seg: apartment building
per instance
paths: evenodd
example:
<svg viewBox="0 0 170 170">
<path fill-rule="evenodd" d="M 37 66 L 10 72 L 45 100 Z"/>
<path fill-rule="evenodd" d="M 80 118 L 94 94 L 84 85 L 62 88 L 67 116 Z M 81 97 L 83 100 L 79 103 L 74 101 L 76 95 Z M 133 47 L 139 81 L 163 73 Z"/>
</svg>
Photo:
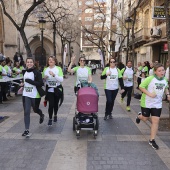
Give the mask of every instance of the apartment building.
<svg viewBox="0 0 170 170">
<path fill-rule="evenodd" d="M 129 50 L 128 54 L 129 58 L 132 58 L 132 37 L 133 35 L 134 37 L 135 49 L 135 56 L 133 56 L 135 66 L 139 62 L 148 61 L 153 62 L 158 61 L 164 64 L 165 65 L 168 55 L 167 49 L 166 28 L 165 16 L 164 15 L 160 15 L 160 10 L 162 10 L 164 5 L 164 1 L 162 0 L 142 0 L 139 5 L 138 1 L 132 0 L 118 0 L 117 10 L 118 8 L 117 16 L 122 19 L 123 22 L 117 21 L 118 24 L 117 29 L 122 35 L 116 37 L 116 52 L 120 51 L 119 56 L 124 63 L 126 60 L 127 51 L 127 47 L 129 48 L 128 51 Z M 129 40 L 129 44 L 127 45 L 127 38 L 124 39 L 126 40 L 122 43 L 122 47 L 121 45 L 122 39 L 123 41 L 124 36 L 127 36 L 126 31 L 127 33 L 127 29 L 126 28 L 125 30 L 123 25 L 126 18 L 130 17 L 133 21 L 135 13 L 134 10 L 137 5 L 138 5 L 140 6 L 136 9 L 136 17 L 134 31 L 134 35 L 132 33 L 130 29 Z M 120 49 L 118 48 L 121 47 Z"/>
<path fill-rule="evenodd" d="M 100 63 L 100 56 L 98 52 L 98 47 L 101 46 L 105 46 L 105 43 L 108 32 L 106 28 L 106 13 L 107 1 L 105 0 L 79 0 L 79 8 L 80 14 L 79 19 L 81 23 L 81 47 L 82 55 L 83 55 L 87 58 L 85 59 L 93 62 Z M 102 39 L 103 45 L 102 42 L 99 46 L 100 37 Z"/>
</svg>

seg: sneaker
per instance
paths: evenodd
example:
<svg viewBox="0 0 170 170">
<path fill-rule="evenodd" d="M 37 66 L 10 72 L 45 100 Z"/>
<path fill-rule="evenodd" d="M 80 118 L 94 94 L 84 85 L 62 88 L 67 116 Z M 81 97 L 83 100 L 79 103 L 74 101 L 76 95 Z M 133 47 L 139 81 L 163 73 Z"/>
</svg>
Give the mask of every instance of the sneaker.
<svg viewBox="0 0 170 170">
<path fill-rule="evenodd" d="M 21 135 L 24 136 L 29 137 L 30 136 L 29 131 L 30 130 L 25 130 L 23 134 Z"/>
<path fill-rule="evenodd" d="M 154 139 L 152 140 L 153 141 L 149 140 L 149 145 L 153 146 L 151 147 L 154 148 L 156 150 L 160 149 L 159 148 L 159 147 L 156 143 Z"/>
<path fill-rule="evenodd" d="M 127 105 L 126 110 L 130 112 L 131 110 L 129 105 L 128 107 Z"/>
<path fill-rule="evenodd" d="M 137 117 L 136 118 L 136 123 L 139 124 L 140 122 L 140 120 L 138 116 L 141 115 L 141 112 L 139 112 Z"/>
<path fill-rule="evenodd" d="M 52 119 L 49 119 L 48 124 L 48 126 L 52 126 Z"/>
<path fill-rule="evenodd" d="M 106 116 L 105 115 L 104 120 L 107 120 L 108 118 L 108 116 Z"/>
<path fill-rule="evenodd" d="M 122 97 L 121 99 L 121 103 L 123 103 L 124 99 Z"/>
<path fill-rule="evenodd" d="M 57 116 L 54 116 L 54 120 L 52 121 L 57 122 Z"/>
<path fill-rule="evenodd" d="M 111 115 L 109 115 L 109 119 L 113 119 L 113 116 Z"/>
<path fill-rule="evenodd" d="M 41 117 L 40 115 L 40 118 L 39 123 L 42 124 L 44 120 L 44 115 L 43 113 Z"/>
</svg>

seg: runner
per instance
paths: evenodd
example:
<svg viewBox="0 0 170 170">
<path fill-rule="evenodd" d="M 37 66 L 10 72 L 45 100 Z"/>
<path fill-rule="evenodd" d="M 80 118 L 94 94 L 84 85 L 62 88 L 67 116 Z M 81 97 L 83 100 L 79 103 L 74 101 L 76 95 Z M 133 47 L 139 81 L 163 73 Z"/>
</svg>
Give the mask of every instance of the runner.
<svg viewBox="0 0 170 170">
<path fill-rule="evenodd" d="M 25 130 L 23 134 L 21 135 L 24 136 L 28 137 L 30 136 L 29 132 L 30 122 L 30 117 L 31 105 L 35 113 L 37 113 L 40 117 L 39 122 L 40 124 L 43 123 L 44 119 L 44 115 L 40 109 L 39 110 L 39 105 L 41 100 L 41 96 L 43 96 L 41 87 L 43 86 L 43 82 L 42 77 L 40 72 L 34 68 L 34 63 L 33 58 L 27 58 L 26 61 L 26 71 L 24 74 L 24 83 L 21 83 L 21 86 L 24 86 L 23 95 L 24 116 Z"/>
<path fill-rule="evenodd" d="M 124 87 L 123 82 L 122 75 L 119 69 L 117 68 L 116 67 L 116 62 L 114 58 L 110 58 L 109 63 L 109 67 L 106 67 L 102 73 L 101 78 L 101 79 L 105 79 L 104 90 L 105 90 L 106 100 L 105 113 L 104 120 L 107 120 L 108 118 L 112 119 L 112 111 L 114 106 L 114 102 L 118 92 L 119 87 L 119 83 L 121 87 L 121 93 L 124 92 Z"/>
<path fill-rule="evenodd" d="M 149 143 L 154 149 L 159 149 L 159 146 L 156 144 L 155 139 L 156 134 L 157 134 L 159 122 L 160 117 L 162 108 L 162 99 L 164 91 L 165 89 L 165 91 L 169 101 L 170 99 L 170 95 L 168 89 L 168 84 L 166 78 L 164 77 L 165 71 L 163 65 L 159 63 L 158 63 L 154 65 L 154 75 L 147 78 L 139 85 L 140 89 L 143 93 L 142 92 L 141 105 L 141 112 L 139 112 L 137 117 L 136 119 L 136 123 L 139 124 L 140 122 L 140 120 L 147 121 L 151 114 L 151 123 L 152 121 L 151 128 L 151 134 L 150 138 Z"/>
<path fill-rule="evenodd" d="M 129 111 L 130 111 L 130 107 L 131 97 L 133 86 L 133 76 L 134 72 L 132 68 L 132 63 L 133 62 L 129 61 L 128 60 L 126 68 L 124 68 L 121 70 L 122 76 L 123 74 L 124 90 L 126 90 L 122 93 L 121 98 L 121 103 L 123 103 L 123 100 L 127 93 L 127 105 L 126 110 Z"/>
<path fill-rule="evenodd" d="M 141 78 L 140 75 L 141 77 L 141 72 L 143 68 L 141 62 L 138 62 L 138 67 L 135 69 L 137 69 L 136 72 L 137 82 L 138 84 L 137 89 L 139 89 L 139 86 L 141 82 Z"/>
<path fill-rule="evenodd" d="M 63 95 L 63 89 L 61 83 L 62 81 L 63 83 L 63 73 L 61 67 L 57 66 L 58 64 L 58 62 L 54 55 L 47 58 L 47 68 L 44 69 L 43 74 L 43 78 L 45 79 L 46 83 L 46 94 L 47 92 L 46 98 L 49 103 L 48 111 L 49 115 L 49 117 L 48 126 L 52 126 L 52 125 L 53 111 L 54 113 L 54 122 L 57 122 L 57 114 L 59 106 L 59 101 L 60 99 Z"/>
<path fill-rule="evenodd" d="M 76 57 L 75 56 L 71 58 L 71 62 L 68 68 L 68 72 L 73 73 L 75 73 L 76 71 L 77 78 L 75 87 L 79 86 L 81 83 L 79 82 L 84 81 L 88 81 L 88 83 L 91 83 L 92 81 L 91 71 L 89 67 L 85 66 L 85 61 L 86 61 L 85 57 L 81 57 L 79 58 L 79 62 L 80 66 L 75 67 L 72 69 L 71 70 L 72 66 L 72 65 L 75 61 Z"/>
</svg>

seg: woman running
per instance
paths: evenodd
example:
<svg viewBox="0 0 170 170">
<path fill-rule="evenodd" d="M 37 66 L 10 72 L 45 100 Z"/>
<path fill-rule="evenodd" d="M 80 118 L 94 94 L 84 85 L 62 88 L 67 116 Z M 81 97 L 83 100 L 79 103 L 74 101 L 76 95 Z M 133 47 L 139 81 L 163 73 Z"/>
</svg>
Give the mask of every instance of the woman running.
<svg viewBox="0 0 170 170">
<path fill-rule="evenodd" d="M 47 92 L 46 98 L 49 103 L 48 112 L 49 113 L 49 117 L 48 126 L 52 126 L 52 125 L 53 111 L 54 113 L 54 122 L 57 122 L 57 114 L 59 106 L 59 101 L 61 97 L 63 94 L 63 89 L 61 84 L 63 81 L 63 73 L 61 67 L 57 66 L 58 64 L 57 59 L 53 56 L 49 56 L 47 60 L 47 68 L 45 68 L 43 72 L 43 76 L 46 82 L 46 94 Z"/>
<path fill-rule="evenodd" d="M 35 113 L 37 113 L 40 117 L 39 122 L 40 124 L 43 123 L 44 119 L 44 115 L 40 109 L 39 110 L 39 106 L 41 99 L 42 95 L 43 96 L 41 87 L 43 86 L 43 82 L 41 73 L 37 70 L 36 70 L 34 66 L 34 62 L 33 58 L 27 58 L 26 61 L 26 70 L 24 74 L 24 83 L 21 84 L 21 86 L 24 86 L 23 95 L 24 116 L 25 130 L 23 134 L 21 135 L 24 136 L 29 137 L 30 118 L 30 114 L 31 108 L 32 107 Z"/>
<path fill-rule="evenodd" d="M 124 91 L 124 87 L 123 82 L 122 75 L 119 69 L 117 68 L 116 67 L 116 63 L 114 58 L 110 58 L 109 63 L 109 67 L 106 67 L 102 73 L 101 78 L 101 79 L 105 79 L 105 83 L 104 87 L 106 98 L 106 102 L 105 113 L 104 120 L 107 120 L 108 118 L 112 119 L 112 112 L 114 104 L 115 99 L 117 95 L 119 87 L 119 83 L 121 87 L 121 93 L 125 92 Z"/>
</svg>

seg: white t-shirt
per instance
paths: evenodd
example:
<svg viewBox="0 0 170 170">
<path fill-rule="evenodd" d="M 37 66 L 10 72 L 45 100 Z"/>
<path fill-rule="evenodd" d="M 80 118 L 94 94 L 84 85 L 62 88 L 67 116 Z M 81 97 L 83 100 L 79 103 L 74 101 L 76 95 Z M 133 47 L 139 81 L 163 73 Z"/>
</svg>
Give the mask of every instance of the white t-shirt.
<svg viewBox="0 0 170 170">
<path fill-rule="evenodd" d="M 125 87 L 129 87 L 133 86 L 133 76 L 134 72 L 132 68 L 129 68 L 127 66 L 123 74 L 124 77 L 127 77 L 127 79 L 123 80 L 124 84 Z"/>
<path fill-rule="evenodd" d="M 7 74 L 7 72 L 5 68 L 3 66 L 2 68 L 2 74 Z M 7 76 L 2 76 L 2 79 L 7 79 L 9 77 Z"/>
<path fill-rule="evenodd" d="M 34 73 L 32 72 L 28 72 L 26 71 L 24 75 L 24 85 L 23 96 L 26 96 L 32 98 L 40 98 L 40 96 L 37 90 L 36 86 L 33 85 L 26 82 L 25 83 L 25 79 L 30 79 L 34 81 Z"/>
<path fill-rule="evenodd" d="M 44 76 L 48 76 L 47 80 L 46 78 L 46 85 L 47 83 L 48 87 L 52 87 L 48 89 L 48 92 L 54 92 L 54 88 L 55 88 L 60 85 L 63 80 L 63 75 L 62 71 L 60 67 L 55 66 L 52 68 L 49 67 L 44 70 Z M 48 73 L 50 72 L 50 71 L 54 73 L 55 75 L 55 77 L 54 77 Z"/>
<path fill-rule="evenodd" d="M 162 108 L 162 99 L 164 92 L 165 88 L 167 88 L 168 84 L 168 83 L 165 78 L 164 78 L 160 80 L 158 79 L 154 76 L 150 76 L 144 80 L 140 85 L 141 88 L 144 88 L 151 93 L 155 93 L 157 97 L 153 98 L 150 97 L 144 93 L 142 93 L 141 103 L 141 107 L 148 108 Z"/>
<path fill-rule="evenodd" d="M 166 71 L 165 76 L 169 82 L 169 67 L 167 67 Z"/>
<path fill-rule="evenodd" d="M 89 67 L 86 67 L 86 66 L 82 68 L 83 67 L 77 66 L 79 67 L 74 67 L 74 69 L 73 67 L 74 73 L 75 71 L 77 76 L 76 85 L 80 84 L 81 81 L 88 81 L 88 78 L 90 74 L 91 76 L 91 71 Z"/>
</svg>

